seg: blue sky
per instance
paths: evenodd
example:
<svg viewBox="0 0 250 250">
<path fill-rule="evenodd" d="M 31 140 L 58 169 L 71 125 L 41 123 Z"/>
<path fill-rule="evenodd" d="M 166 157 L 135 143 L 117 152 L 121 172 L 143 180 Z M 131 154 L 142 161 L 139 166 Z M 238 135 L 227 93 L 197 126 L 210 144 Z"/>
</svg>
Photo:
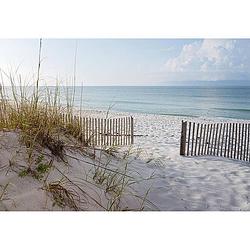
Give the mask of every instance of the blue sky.
<svg viewBox="0 0 250 250">
<path fill-rule="evenodd" d="M 74 57 L 76 46 L 77 48 L 77 82 L 83 82 L 89 85 L 108 85 L 119 84 L 137 85 L 150 84 L 154 85 L 176 81 L 198 81 L 235 80 L 250 80 L 250 40 L 224 39 L 123 39 L 43 39 L 42 56 L 42 80 L 52 84 L 56 77 L 63 82 L 69 82 L 73 73 Z M 0 39 L 0 68 L 6 72 L 18 68 L 18 72 L 28 79 L 36 72 L 39 40 L 37 39 L 18 39 L 10 40 Z"/>
</svg>

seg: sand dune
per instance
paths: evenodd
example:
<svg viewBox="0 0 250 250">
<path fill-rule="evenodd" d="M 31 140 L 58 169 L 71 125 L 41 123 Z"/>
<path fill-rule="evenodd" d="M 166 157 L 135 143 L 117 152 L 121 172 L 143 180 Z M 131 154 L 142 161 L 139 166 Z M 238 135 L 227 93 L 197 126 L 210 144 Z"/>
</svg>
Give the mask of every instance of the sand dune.
<svg viewBox="0 0 250 250">
<path fill-rule="evenodd" d="M 135 134 L 140 136 L 135 136 L 135 143 L 133 146 L 135 153 L 132 157 L 128 167 L 128 172 L 141 181 L 135 184 L 133 188 L 137 194 L 143 196 L 150 187 L 147 199 L 151 202 L 144 205 L 145 210 L 172 210 L 176 211 L 183 210 L 250 210 L 250 164 L 246 162 L 242 162 L 223 158 L 211 157 L 183 157 L 179 155 L 179 144 L 181 119 L 191 119 L 186 117 L 151 115 L 149 114 L 132 114 L 135 118 Z M 10 171 L 6 174 L 6 170 L 10 160 L 15 156 L 15 161 L 20 165 L 25 164 L 23 148 L 19 144 L 15 133 L 6 137 L 6 132 L 2 132 L 0 138 L 1 144 L 0 167 L 0 193 L 6 184 L 10 183 L 6 196 L 4 201 L 0 202 L 0 210 L 61 210 L 59 206 L 54 206 L 52 197 L 47 194 L 45 190 L 41 189 L 41 183 L 33 178 L 25 177 L 25 183 L 23 178 L 18 177 L 17 173 Z M 79 180 L 79 176 L 84 177 L 91 169 L 91 164 L 81 163 L 81 161 L 71 159 L 69 166 L 63 165 L 60 161 L 56 163 L 71 179 L 75 181 Z M 102 189 L 97 188 L 94 184 L 90 186 L 82 182 L 81 187 L 88 191 L 99 201 L 106 206 L 108 201 L 105 197 Z M 140 206 L 139 201 L 127 195 L 124 198 L 122 206 L 136 209 Z M 95 202 L 91 202 L 82 210 L 103 210 Z M 201 121 L 226 121 L 222 119 L 193 118 L 190 120 Z M 103 116 L 105 112 L 89 111 L 85 111 L 87 115 Z M 51 181 L 60 177 L 59 172 L 55 171 L 50 175 Z M 110 116 L 129 115 L 125 113 L 118 113 L 112 112 Z M 118 164 L 115 156 L 112 160 L 114 166 Z M 127 148 L 120 148 L 121 152 L 127 150 Z M 151 175 L 154 174 L 153 178 L 146 180 Z M 78 158 L 83 157 L 76 153 Z"/>
</svg>

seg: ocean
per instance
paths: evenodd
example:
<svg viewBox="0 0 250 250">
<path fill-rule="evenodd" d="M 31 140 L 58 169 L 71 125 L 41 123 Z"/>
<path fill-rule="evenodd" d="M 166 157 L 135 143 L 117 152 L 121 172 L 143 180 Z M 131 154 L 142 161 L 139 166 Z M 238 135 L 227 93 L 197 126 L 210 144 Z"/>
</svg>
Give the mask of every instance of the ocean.
<svg viewBox="0 0 250 250">
<path fill-rule="evenodd" d="M 81 87 L 76 87 L 75 92 L 75 100 L 74 105 L 79 108 L 81 103 L 85 109 L 107 110 L 110 108 L 115 111 L 156 114 L 163 115 L 185 116 L 196 117 L 215 117 L 228 118 L 245 119 L 250 120 L 250 84 L 243 86 L 217 84 L 208 84 L 203 84 L 167 86 L 84 86 L 81 94 Z M 61 88 L 62 96 L 65 96 L 66 87 Z M 71 92 L 73 88 L 67 87 L 69 92 Z M 11 92 L 9 87 L 7 92 Z M 81 102 L 81 96 L 83 97 Z M 54 87 L 49 88 L 54 89 Z"/>
<path fill-rule="evenodd" d="M 225 118 L 248 119 L 250 120 L 250 86 L 214 86 L 208 85 L 206 86 L 100 86 L 84 86 L 82 97 L 83 95 L 82 103 L 85 108 L 92 109 L 108 110 L 109 106 L 113 111 L 119 111 L 165 115 L 169 115 L 199 117 L 220 117 Z M 79 87 L 76 88 L 75 105 L 80 106 L 81 92 Z"/>
</svg>

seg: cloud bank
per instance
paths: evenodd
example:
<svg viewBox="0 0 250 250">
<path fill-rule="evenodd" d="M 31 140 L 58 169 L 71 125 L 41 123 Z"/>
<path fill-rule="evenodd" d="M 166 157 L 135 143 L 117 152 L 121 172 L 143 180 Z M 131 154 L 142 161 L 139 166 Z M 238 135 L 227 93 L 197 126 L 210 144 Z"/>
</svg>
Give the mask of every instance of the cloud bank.
<svg viewBox="0 0 250 250">
<path fill-rule="evenodd" d="M 179 55 L 175 57 L 168 59 L 164 66 L 164 67 L 168 80 L 243 80 L 250 79 L 250 40 L 246 39 L 234 40 L 224 39 L 226 40 L 210 39 L 204 39 L 206 40 L 193 42 L 193 43 L 184 45 Z"/>
</svg>

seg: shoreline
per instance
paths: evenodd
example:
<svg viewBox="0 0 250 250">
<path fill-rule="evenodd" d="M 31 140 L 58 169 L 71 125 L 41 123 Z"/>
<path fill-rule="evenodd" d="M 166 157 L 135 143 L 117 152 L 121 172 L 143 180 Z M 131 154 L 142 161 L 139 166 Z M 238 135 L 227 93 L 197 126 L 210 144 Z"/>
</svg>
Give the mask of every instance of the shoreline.
<svg viewBox="0 0 250 250">
<path fill-rule="evenodd" d="M 155 116 L 164 117 L 175 118 L 173 117 L 181 118 L 187 120 L 198 120 L 216 122 L 225 122 L 229 121 L 240 122 L 250 122 L 250 119 L 236 118 L 226 117 L 222 117 L 202 116 L 196 116 L 173 114 L 161 114 L 149 113 L 143 112 L 145 113 L 136 112 L 122 111 L 110 110 L 109 112 L 106 110 L 90 108 L 86 108 L 88 109 L 83 109 L 82 112 L 84 114 L 97 116 L 97 117 L 101 115 L 105 116 L 108 112 L 110 116 L 111 117 L 115 117 L 116 115 L 121 116 Z M 80 109 L 78 107 L 74 107 L 75 111 L 78 115 L 80 113 Z"/>
</svg>

